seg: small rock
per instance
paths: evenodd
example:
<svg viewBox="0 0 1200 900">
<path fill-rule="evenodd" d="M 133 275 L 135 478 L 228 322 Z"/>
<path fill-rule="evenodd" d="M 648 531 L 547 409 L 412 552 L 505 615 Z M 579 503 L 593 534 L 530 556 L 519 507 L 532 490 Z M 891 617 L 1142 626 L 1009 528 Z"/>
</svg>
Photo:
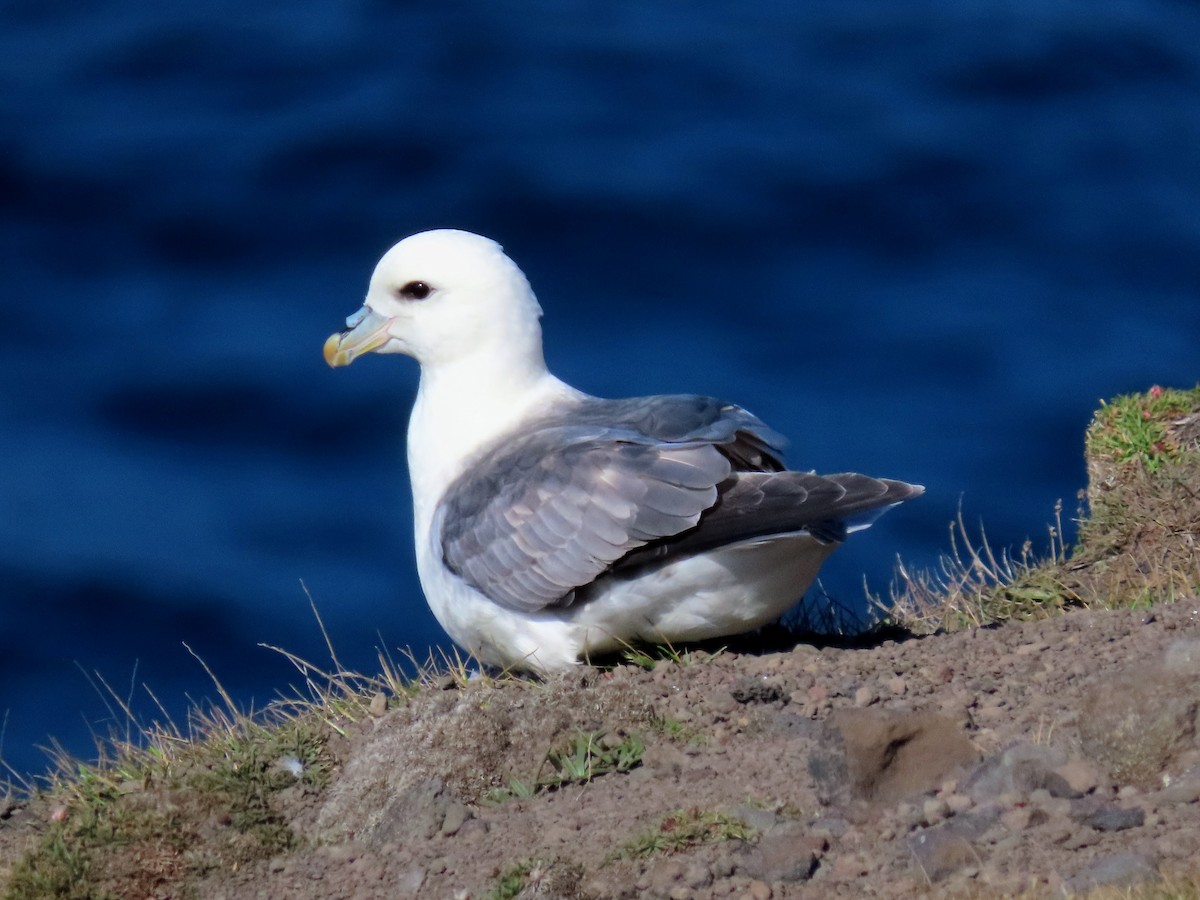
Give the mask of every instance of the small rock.
<svg viewBox="0 0 1200 900">
<path fill-rule="evenodd" d="M 758 676 L 747 676 L 738 680 L 730 690 L 733 699 L 741 704 L 758 703 L 771 703 L 782 699 L 784 695 L 781 686 L 777 683 L 770 681 Z"/>
<path fill-rule="evenodd" d="M 342 862 L 347 863 L 352 862 L 361 856 L 363 852 L 363 847 L 356 843 L 351 842 L 341 844 L 331 845 L 324 848 L 324 855 L 332 862 Z"/>
<path fill-rule="evenodd" d="M 1053 796 L 1050 791 L 1045 788 L 1036 788 L 1030 792 L 1028 799 L 1031 804 L 1037 806 L 1041 806 L 1050 801 Z"/>
<path fill-rule="evenodd" d="M 660 895 L 669 895 L 673 888 L 682 880 L 685 869 L 684 863 L 676 859 L 664 859 L 656 862 L 650 872 L 650 879 L 649 886 L 652 891 Z"/>
<path fill-rule="evenodd" d="M 853 704 L 855 708 L 864 708 L 876 702 L 878 698 L 874 692 L 869 687 L 863 686 L 856 691 L 853 700 Z"/>
<path fill-rule="evenodd" d="M 887 682 L 887 686 L 890 692 L 896 696 L 903 696 L 907 690 L 907 681 L 902 677 L 897 676 L 891 679 Z"/>
<path fill-rule="evenodd" d="M 809 832 L 812 836 L 836 839 L 845 835 L 849 828 L 849 824 L 845 819 L 827 817 L 815 820 L 809 828 Z"/>
<path fill-rule="evenodd" d="M 925 823 L 931 825 L 939 824 L 949 816 L 950 812 L 949 806 L 943 798 L 927 798 L 923 804 L 922 810 Z"/>
<path fill-rule="evenodd" d="M 1011 831 L 1017 831 L 1025 829 L 1029 824 L 1029 816 L 1030 810 L 1026 807 L 1014 807 L 1003 812 L 1000 817 L 1000 821 L 1005 827 Z"/>
<path fill-rule="evenodd" d="M 1145 820 L 1145 813 L 1140 807 L 1124 808 L 1113 806 L 1105 806 L 1082 818 L 1081 823 L 1099 831 L 1108 832 L 1114 832 L 1142 826 Z"/>
<path fill-rule="evenodd" d="M 966 794 L 950 793 L 943 798 L 947 806 L 952 813 L 957 814 L 961 813 L 971 808 L 974 804 L 970 797 Z"/>
<path fill-rule="evenodd" d="M 688 865 L 683 876 L 683 880 L 687 887 L 694 890 L 709 886 L 713 880 L 713 873 L 709 867 L 698 862 Z"/>
<path fill-rule="evenodd" d="M 1157 838 L 1154 843 L 1154 848 L 1158 858 L 1163 859 L 1171 858 L 1186 859 L 1190 856 L 1189 850 L 1176 834 L 1166 833 Z"/>
<path fill-rule="evenodd" d="M 451 837 L 458 833 L 464 824 L 473 814 L 469 808 L 462 804 L 455 803 L 448 806 L 439 832 L 446 837 Z"/>
<path fill-rule="evenodd" d="M 1060 844 L 1070 838 L 1074 831 L 1074 827 L 1065 821 L 1050 822 L 1043 833 L 1043 839 L 1046 844 Z"/>
<path fill-rule="evenodd" d="M 1073 799 L 1081 796 L 1080 792 L 1072 788 L 1065 778 L 1053 771 L 1047 770 L 1039 765 L 1029 766 L 1018 765 L 1014 772 L 1014 780 L 1018 789 L 1028 790 L 1031 794 L 1043 794 L 1047 799 L 1051 797 Z"/>
<path fill-rule="evenodd" d="M 966 790 L 976 802 L 996 798 L 1004 794 L 1026 794 L 1039 788 L 1045 788 L 1054 796 L 1071 795 L 1075 793 L 1065 779 L 1052 770 L 1066 763 L 1066 755 L 1059 749 L 1021 742 L 985 760 L 971 774 L 965 783 Z"/>
<path fill-rule="evenodd" d="M 727 716 L 733 712 L 736 707 L 737 702 L 730 692 L 723 692 L 716 692 L 708 698 L 707 702 L 710 709 L 713 713 L 722 716 Z"/>
<path fill-rule="evenodd" d="M 0 801 L 0 820 L 8 820 L 16 812 L 21 808 L 21 804 L 16 800 L 11 788 Z"/>
<path fill-rule="evenodd" d="M 726 848 L 718 852 L 715 859 L 710 866 L 710 870 L 715 878 L 728 878 L 734 874 L 737 869 L 738 865 L 734 858 L 733 854 Z M 585 896 L 600 895 L 599 891 L 590 891 Z"/>
<path fill-rule="evenodd" d="M 1100 785 L 1100 774 L 1094 765 L 1082 759 L 1073 759 L 1054 770 L 1056 774 L 1065 780 L 1071 789 L 1081 796 L 1088 794 L 1095 790 Z"/>
<path fill-rule="evenodd" d="M 979 861 L 978 854 L 970 842 L 960 835 L 942 827 L 922 831 L 912 836 L 907 842 L 914 859 L 922 872 L 930 882 L 938 882 L 968 866 L 976 865 Z"/>
<path fill-rule="evenodd" d="M 1093 830 L 1086 828 L 1077 828 L 1065 839 L 1059 842 L 1064 849 L 1074 851 L 1095 845 L 1099 840 L 1097 833 Z"/>
<path fill-rule="evenodd" d="M 766 834 L 748 852 L 745 868 L 748 875 L 766 882 L 796 882 L 805 881 L 811 876 L 817 865 L 817 857 L 798 835 L 786 834 Z"/>
<path fill-rule="evenodd" d="M 1187 676 L 1200 676 L 1200 639 L 1177 639 L 1170 644 L 1166 652 L 1163 663 L 1163 669 L 1172 674 Z"/>
<path fill-rule="evenodd" d="M 773 893 L 770 885 L 760 880 L 752 880 L 746 887 L 746 891 L 745 896 L 751 900 L 770 900 Z"/>
<path fill-rule="evenodd" d="M 1030 795 L 1030 804 L 1042 811 L 1049 817 L 1064 817 L 1069 815 L 1072 809 L 1072 800 L 1066 798 L 1054 796 L 1044 789 L 1039 789 Z"/>
<path fill-rule="evenodd" d="M 810 834 L 801 839 L 801 845 L 805 847 L 819 858 L 829 849 L 829 840 L 823 836 Z"/>
<path fill-rule="evenodd" d="M 1068 894 L 1080 894 L 1089 892 L 1103 886 L 1114 887 L 1129 887 L 1157 879 L 1159 875 L 1156 865 L 1150 858 L 1142 854 L 1128 853 L 1110 855 L 1102 857 L 1067 881 L 1065 887 Z"/>
<path fill-rule="evenodd" d="M 396 894 L 401 897 L 418 895 L 426 880 L 426 873 L 424 869 L 419 867 L 414 867 L 400 873 L 394 883 Z"/>
<path fill-rule="evenodd" d="M 378 691 L 372 698 L 369 704 L 368 709 L 369 715 L 375 718 L 379 718 L 386 714 L 388 701 L 387 696 L 383 691 Z"/>
<path fill-rule="evenodd" d="M 732 815 L 740 819 L 756 831 L 764 834 L 776 826 L 780 821 L 779 817 L 771 811 L 755 807 L 739 806 L 730 811 Z"/>
<path fill-rule="evenodd" d="M 1001 814 L 1000 819 L 1003 825 L 1011 831 L 1021 831 L 1045 823 L 1050 818 L 1043 810 L 1032 806 L 1023 806 L 1010 809 Z"/>
<path fill-rule="evenodd" d="M 865 874 L 866 870 L 861 860 L 854 854 L 845 854 L 835 858 L 832 865 L 832 877 L 836 880 L 846 881 L 858 879 Z"/>
<path fill-rule="evenodd" d="M 1200 801 L 1200 780 L 1188 780 L 1174 783 L 1151 795 L 1149 799 L 1153 799 L 1156 803 L 1171 804 L 1186 804 Z"/>
</svg>

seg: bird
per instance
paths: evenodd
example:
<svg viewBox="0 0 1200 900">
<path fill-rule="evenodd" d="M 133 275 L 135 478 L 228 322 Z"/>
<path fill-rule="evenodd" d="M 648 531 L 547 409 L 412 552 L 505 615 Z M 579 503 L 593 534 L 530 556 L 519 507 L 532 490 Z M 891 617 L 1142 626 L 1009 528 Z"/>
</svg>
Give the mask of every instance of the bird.
<svg viewBox="0 0 1200 900">
<path fill-rule="evenodd" d="M 608 399 L 588 395 L 552 375 L 544 359 L 541 325 L 542 309 L 524 273 L 494 240 L 462 230 L 440 229 L 410 235 L 386 251 L 372 273 L 363 306 L 323 344 L 327 365 L 342 368 L 367 353 L 408 355 L 420 364 L 420 379 L 407 430 L 417 571 L 430 610 L 452 640 L 484 665 L 545 676 L 639 645 L 670 645 L 748 633 L 777 619 L 800 600 L 828 556 L 852 533 L 866 528 L 888 509 L 922 494 L 923 486 L 853 473 L 824 475 L 787 469 L 782 458 L 783 437 L 746 409 L 713 397 L 681 394 Z"/>
</svg>

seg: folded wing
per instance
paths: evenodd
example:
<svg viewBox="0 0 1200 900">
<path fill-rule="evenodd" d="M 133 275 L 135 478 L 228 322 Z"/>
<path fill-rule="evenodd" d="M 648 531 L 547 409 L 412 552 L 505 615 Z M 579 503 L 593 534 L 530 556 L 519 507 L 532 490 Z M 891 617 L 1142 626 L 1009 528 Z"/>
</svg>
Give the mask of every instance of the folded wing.
<svg viewBox="0 0 1200 900">
<path fill-rule="evenodd" d="M 487 452 L 449 488 L 438 509 L 435 525 L 441 536 L 444 561 L 449 568 L 496 603 L 524 612 L 571 605 L 576 591 L 610 570 L 642 565 L 751 538 L 806 530 L 822 540 L 841 540 L 854 517 L 871 514 L 920 492 L 912 486 L 850 474 L 826 477 L 783 470 L 778 436 L 745 410 L 708 398 L 683 395 L 611 401 L 589 399 L 523 426 L 520 433 Z"/>
</svg>

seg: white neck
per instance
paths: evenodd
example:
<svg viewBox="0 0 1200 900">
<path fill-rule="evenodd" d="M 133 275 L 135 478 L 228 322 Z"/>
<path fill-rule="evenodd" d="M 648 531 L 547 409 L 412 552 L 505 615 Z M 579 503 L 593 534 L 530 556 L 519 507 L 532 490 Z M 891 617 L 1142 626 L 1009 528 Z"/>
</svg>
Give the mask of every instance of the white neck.
<svg viewBox="0 0 1200 900">
<path fill-rule="evenodd" d="M 450 483 L 461 474 L 477 453 L 521 420 L 542 410 L 548 401 L 584 396 L 549 373 L 540 352 L 520 358 L 477 355 L 422 368 L 421 379 L 408 428 L 408 463 L 412 483 L 415 519 L 419 535 L 428 527 L 436 503 Z"/>
</svg>

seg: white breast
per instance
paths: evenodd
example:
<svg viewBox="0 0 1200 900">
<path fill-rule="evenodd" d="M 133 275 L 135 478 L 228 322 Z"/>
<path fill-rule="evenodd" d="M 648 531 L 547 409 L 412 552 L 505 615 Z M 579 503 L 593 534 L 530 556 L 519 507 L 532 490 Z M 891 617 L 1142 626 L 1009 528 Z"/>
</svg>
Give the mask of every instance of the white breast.
<svg viewBox="0 0 1200 900">
<path fill-rule="evenodd" d="M 451 637 L 485 663 L 501 667 L 529 668 L 543 673 L 568 668 L 582 660 L 621 650 L 637 643 L 662 644 L 706 639 L 744 632 L 774 621 L 800 598 L 835 545 L 821 544 L 804 534 L 729 546 L 649 571 L 637 578 L 602 578 L 586 601 L 564 609 L 527 614 L 500 607 L 447 570 L 442 562 L 440 544 L 429 538 L 418 547 L 418 570 L 432 611 Z"/>
</svg>

